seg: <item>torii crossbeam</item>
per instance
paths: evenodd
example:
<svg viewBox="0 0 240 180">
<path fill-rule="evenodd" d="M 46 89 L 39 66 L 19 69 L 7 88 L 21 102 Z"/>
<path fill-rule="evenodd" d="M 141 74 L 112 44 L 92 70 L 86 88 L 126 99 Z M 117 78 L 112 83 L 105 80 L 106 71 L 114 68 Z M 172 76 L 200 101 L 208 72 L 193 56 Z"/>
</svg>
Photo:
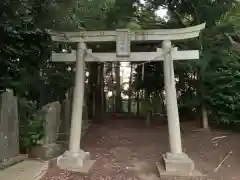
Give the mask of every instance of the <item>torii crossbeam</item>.
<svg viewBox="0 0 240 180">
<path fill-rule="evenodd" d="M 48 30 L 48 32 L 51 36 L 53 41 L 60 42 L 110 42 L 110 41 L 114 42 L 118 39 L 117 38 L 118 33 L 120 33 L 124 31 L 127 31 L 131 42 L 157 41 L 166 40 L 180 40 L 194 38 L 198 36 L 200 31 L 198 31 L 205 28 L 205 23 L 199 25 L 191 27 L 179 29 L 157 29 L 139 30 L 131 31 L 127 29 L 122 29 L 114 31 L 92 31 L 70 32 L 59 32 Z"/>
<path fill-rule="evenodd" d="M 150 61 L 148 62 L 157 61 L 163 61 L 164 59 L 163 55 L 164 51 L 163 49 L 159 48 L 158 47 L 157 52 L 132 52 L 129 57 L 118 57 L 117 58 L 116 53 L 92 53 L 92 51 L 87 49 L 87 53 L 85 55 L 85 62 L 117 62 L 115 61 L 124 62 L 129 62 Z M 199 59 L 199 52 L 200 51 L 196 50 L 178 51 L 177 48 L 173 48 L 172 55 L 172 59 L 175 60 L 184 60 Z M 71 53 L 52 53 L 52 61 L 55 62 L 75 62 L 76 60 L 76 51 L 74 50 L 73 49 Z"/>
</svg>

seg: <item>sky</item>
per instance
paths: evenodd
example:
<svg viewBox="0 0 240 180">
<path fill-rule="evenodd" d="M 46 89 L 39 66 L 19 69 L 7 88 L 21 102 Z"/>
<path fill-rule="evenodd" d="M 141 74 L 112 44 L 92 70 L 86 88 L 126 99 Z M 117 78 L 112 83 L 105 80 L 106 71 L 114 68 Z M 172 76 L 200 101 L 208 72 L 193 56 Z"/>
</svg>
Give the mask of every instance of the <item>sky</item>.
<svg viewBox="0 0 240 180">
<path fill-rule="evenodd" d="M 160 7 L 159 8 L 156 12 L 157 16 L 159 16 L 163 18 L 165 16 L 167 12 L 167 10 Z M 141 0 L 139 1 L 143 4 L 145 4 L 145 0 Z M 240 0 L 239 0 L 239 1 L 240 1 Z"/>
<path fill-rule="evenodd" d="M 167 11 L 167 10 L 160 7 L 156 12 L 157 16 L 160 16 L 162 19 L 165 15 L 166 17 Z"/>
</svg>

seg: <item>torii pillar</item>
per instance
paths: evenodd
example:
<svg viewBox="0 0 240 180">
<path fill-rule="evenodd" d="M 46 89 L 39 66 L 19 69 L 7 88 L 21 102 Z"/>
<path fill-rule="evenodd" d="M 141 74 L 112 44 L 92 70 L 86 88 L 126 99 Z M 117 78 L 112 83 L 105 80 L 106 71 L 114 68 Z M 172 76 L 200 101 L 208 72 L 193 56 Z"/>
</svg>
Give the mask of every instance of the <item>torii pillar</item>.
<svg viewBox="0 0 240 180">
<path fill-rule="evenodd" d="M 202 178 L 202 174 L 194 169 L 194 162 L 182 151 L 182 147 L 180 127 L 178 108 L 176 91 L 175 82 L 173 57 L 172 56 L 174 49 L 172 49 L 172 45 L 170 40 L 164 40 L 162 44 L 163 51 L 165 55 L 164 56 L 163 69 L 164 67 L 164 80 L 166 96 L 167 115 L 168 123 L 169 142 L 170 146 L 170 151 L 162 155 L 163 163 L 157 161 L 157 168 L 159 172 L 161 178 L 172 176 L 170 177 L 181 177 Z"/>
<path fill-rule="evenodd" d="M 58 157 L 57 162 L 57 166 L 61 169 L 85 173 L 87 173 L 93 165 L 95 161 L 94 160 L 90 160 L 90 156 L 89 152 L 84 152 L 80 147 L 81 134 L 83 114 L 84 91 L 85 77 L 85 53 L 86 47 L 84 42 L 79 42 L 77 43 L 76 58 L 76 66 L 75 79 L 74 94 L 72 110 L 71 125 L 70 135 L 69 150 L 65 152 L 62 156 Z"/>
<path fill-rule="evenodd" d="M 170 144 L 170 150 L 171 154 L 182 154 L 182 149 L 181 138 L 180 127 L 178 110 L 177 99 L 175 83 L 174 71 L 173 60 L 171 55 L 172 53 L 172 48 L 171 41 L 165 40 L 162 44 L 163 50 L 165 54 L 164 59 L 164 80 L 165 86 L 167 111 L 168 123 L 169 140 Z"/>
</svg>

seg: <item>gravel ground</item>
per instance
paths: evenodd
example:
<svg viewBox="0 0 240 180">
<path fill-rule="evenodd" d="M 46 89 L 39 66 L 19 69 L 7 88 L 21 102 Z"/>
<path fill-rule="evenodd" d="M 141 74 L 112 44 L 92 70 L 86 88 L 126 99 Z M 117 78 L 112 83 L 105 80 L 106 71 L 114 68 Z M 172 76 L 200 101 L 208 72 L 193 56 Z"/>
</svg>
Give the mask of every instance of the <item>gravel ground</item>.
<svg viewBox="0 0 240 180">
<path fill-rule="evenodd" d="M 85 135 L 82 140 L 82 148 L 91 153 L 91 158 L 96 160 L 96 162 L 91 170 L 88 174 L 82 174 L 61 170 L 56 167 L 51 168 L 42 180 L 160 180 L 156 167 L 156 162 L 161 160 L 161 154 L 168 151 L 168 138 L 167 125 L 159 124 L 155 124 L 154 127 L 145 127 L 143 122 L 135 120 L 112 120 L 100 125 L 93 125 Z M 218 131 L 194 131 L 197 127 L 192 123 L 186 123 L 182 125 L 182 141 L 184 150 L 195 163 L 196 168 L 205 175 L 207 175 L 209 180 L 240 180 L 240 143 L 237 142 L 240 140 L 240 134 L 235 134 L 230 132 Z M 216 172 L 213 171 L 231 150 L 233 152 Z M 225 138 L 221 138 L 216 140 L 211 139 L 219 136 L 226 136 Z"/>
</svg>

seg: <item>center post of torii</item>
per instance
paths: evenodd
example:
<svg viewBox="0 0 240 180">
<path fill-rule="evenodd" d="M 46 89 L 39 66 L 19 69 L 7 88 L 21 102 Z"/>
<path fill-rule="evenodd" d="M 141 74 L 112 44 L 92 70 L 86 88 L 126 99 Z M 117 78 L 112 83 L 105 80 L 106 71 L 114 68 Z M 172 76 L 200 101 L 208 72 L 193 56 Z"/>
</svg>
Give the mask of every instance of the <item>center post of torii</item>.
<svg viewBox="0 0 240 180">
<path fill-rule="evenodd" d="M 87 173 L 94 163 L 96 161 L 90 160 L 90 152 L 84 152 L 80 147 L 82 119 L 82 110 L 84 98 L 84 84 L 85 62 L 102 61 L 100 62 L 109 61 L 163 61 L 164 65 L 164 79 L 166 95 L 166 101 L 167 111 L 170 152 L 163 154 L 163 164 L 157 162 L 157 169 L 159 170 L 160 176 L 170 175 L 171 176 L 179 176 L 200 175 L 194 168 L 194 163 L 182 149 L 180 126 L 177 101 L 174 72 L 173 60 L 182 60 L 199 59 L 199 50 L 180 51 L 176 48 L 172 48 L 171 40 L 181 40 L 198 37 L 201 30 L 205 28 L 205 24 L 202 24 L 192 27 L 180 29 L 143 30 L 131 31 L 127 29 L 123 29 L 114 31 L 101 31 L 67 32 L 63 33 L 49 32 L 53 41 L 60 42 L 73 42 L 77 43 L 77 49 L 71 53 L 52 53 L 52 61 L 57 62 L 76 62 L 75 84 L 74 91 L 72 114 L 70 136 L 69 150 L 57 159 L 57 165 L 62 169 Z M 117 41 L 116 53 L 94 53 L 87 49 L 87 42 L 102 42 L 104 41 Z M 156 52 L 137 52 L 131 53 L 130 48 L 130 43 L 133 42 L 143 42 L 162 41 L 162 48 L 157 50 Z"/>
</svg>

